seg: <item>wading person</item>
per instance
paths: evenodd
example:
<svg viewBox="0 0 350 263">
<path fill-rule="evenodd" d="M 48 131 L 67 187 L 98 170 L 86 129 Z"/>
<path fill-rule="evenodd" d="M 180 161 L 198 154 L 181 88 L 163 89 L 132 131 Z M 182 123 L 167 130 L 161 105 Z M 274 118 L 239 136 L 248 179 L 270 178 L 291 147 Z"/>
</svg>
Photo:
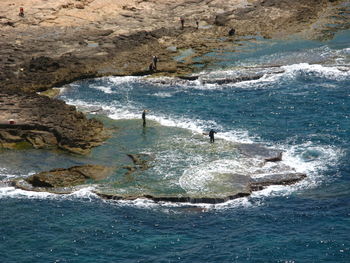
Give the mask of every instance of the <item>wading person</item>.
<svg viewBox="0 0 350 263">
<path fill-rule="evenodd" d="M 143 126 L 144 128 L 146 125 L 146 110 L 143 110 L 142 114 Z"/>
<path fill-rule="evenodd" d="M 214 143 L 215 140 L 214 135 L 216 133 L 218 133 L 212 129 L 209 131 L 210 143 Z"/>
</svg>

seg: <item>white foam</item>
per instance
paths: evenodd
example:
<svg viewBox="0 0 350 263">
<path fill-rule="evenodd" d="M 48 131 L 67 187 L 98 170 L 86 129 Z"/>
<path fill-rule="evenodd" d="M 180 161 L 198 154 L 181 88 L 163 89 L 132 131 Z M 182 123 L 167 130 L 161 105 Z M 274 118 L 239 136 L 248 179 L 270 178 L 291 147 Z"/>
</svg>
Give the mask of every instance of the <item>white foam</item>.
<svg viewBox="0 0 350 263">
<path fill-rule="evenodd" d="M 12 187 L 0 187 L 0 198 L 9 198 L 7 197 L 14 198 L 27 198 L 34 199 L 32 198 L 38 199 L 42 199 L 55 198 L 58 196 L 57 195 L 45 192 L 41 192 L 27 191 L 19 189 Z"/>
<path fill-rule="evenodd" d="M 113 92 L 111 87 L 99 86 L 93 86 L 93 88 L 101 91 L 107 94 L 111 94 L 116 92 Z"/>
<path fill-rule="evenodd" d="M 145 77 L 129 76 L 124 76 L 122 77 L 104 77 L 100 79 L 105 80 L 106 80 L 110 83 L 116 85 L 118 85 L 128 83 L 132 83 L 140 81 Z"/>
<path fill-rule="evenodd" d="M 248 89 L 252 88 L 257 89 L 271 89 L 272 87 L 270 84 L 282 81 L 290 81 L 300 76 L 306 76 L 310 74 L 316 77 L 322 78 L 334 81 L 340 81 L 345 80 L 350 78 L 350 70 L 345 70 L 337 66 L 325 66 L 317 64 L 299 63 L 301 64 L 296 64 L 284 66 L 279 67 L 285 72 L 281 73 L 269 73 L 265 74 L 260 78 L 256 80 L 251 80 L 230 84 L 226 84 L 225 87 L 238 88 L 244 88 Z"/>
<path fill-rule="evenodd" d="M 184 171 L 183 175 L 179 179 L 180 186 L 188 192 L 193 193 L 206 191 L 208 182 L 213 180 L 217 174 L 221 174 L 232 173 L 232 172 L 242 174 L 246 174 L 245 167 L 243 163 L 236 159 L 232 160 L 228 159 L 223 159 L 201 164 L 194 167 L 190 167 Z"/>
<path fill-rule="evenodd" d="M 260 204 L 256 201 L 253 206 L 248 197 L 244 197 L 227 201 L 227 202 L 217 204 L 199 203 L 190 203 L 186 202 L 180 203 L 159 201 L 161 202 L 155 202 L 149 199 L 140 198 L 133 200 L 105 200 L 105 202 L 118 206 L 135 207 L 142 209 L 153 209 L 165 213 L 172 213 L 193 212 L 208 212 L 214 210 L 232 209 L 233 208 L 242 207 L 246 208 L 256 206 Z"/>
<path fill-rule="evenodd" d="M 317 64 L 300 63 L 300 64 L 289 65 L 280 67 L 286 71 L 283 75 L 283 77 L 295 78 L 296 76 L 308 74 L 312 74 L 317 77 L 320 77 L 331 80 L 336 81 L 348 79 L 350 76 L 350 71 L 343 71 L 338 69 L 338 67 L 326 66 L 321 65 Z"/>
<path fill-rule="evenodd" d="M 168 98 L 173 96 L 174 94 L 175 93 L 167 92 L 157 92 L 159 93 L 152 94 L 152 96 L 164 98 Z"/>
<path fill-rule="evenodd" d="M 86 200 L 90 201 L 99 199 L 99 198 L 93 191 L 94 187 L 86 187 L 76 191 L 70 194 L 56 194 L 47 192 L 25 191 L 27 190 L 18 189 L 10 186 L 6 186 L 4 187 L 0 187 L 0 198 L 16 198 L 37 199 L 41 199 L 64 200 Z"/>
<path fill-rule="evenodd" d="M 90 186 L 89 187 L 85 187 L 76 191 L 75 191 L 72 193 L 65 196 L 68 197 L 73 197 L 82 199 L 83 197 L 84 199 L 86 198 L 90 200 L 96 199 L 99 197 L 93 192 L 95 188 L 96 187 Z"/>
</svg>

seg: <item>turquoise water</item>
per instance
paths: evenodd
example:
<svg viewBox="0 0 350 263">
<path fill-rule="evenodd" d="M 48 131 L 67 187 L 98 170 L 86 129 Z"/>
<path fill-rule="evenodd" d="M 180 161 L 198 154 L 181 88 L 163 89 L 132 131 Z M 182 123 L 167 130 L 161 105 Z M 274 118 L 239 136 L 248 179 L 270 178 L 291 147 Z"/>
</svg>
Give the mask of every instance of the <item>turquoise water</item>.
<svg viewBox="0 0 350 263">
<path fill-rule="evenodd" d="M 50 151 L 1 151 L 0 179 L 26 176 L 44 170 L 88 163 L 97 163 L 112 166 L 131 163 L 125 153 L 143 153 L 152 156 L 151 168 L 126 177 L 119 171 L 100 185 L 92 183 L 71 195 L 61 196 L 45 193 L 30 193 L 0 184 L 0 262 L 15 262 L 350 262 L 350 168 L 349 163 L 350 143 L 350 31 L 343 31 L 329 42 L 303 41 L 281 41 L 261 40 L 249 43 L 240 52 L 223 54 L 210 53 L 219 60 L 208 72 L 200 72 L 198 81 L 187 81 L 172 79 L 153 79 L 137 77 L 109 77 L 77 82 L 67 86 L 60 98 L 103 121 L 114 131 L 111 139 L 86 157 L 77 156 Z M 246 197 L 216 205 L 160 203 L 139 199 L 134 201 L 103 201 L 91 192 L 97 188 L 109 191 L 177 193 L 206 190 L 207 183 L 215 174 L 232 170 L 253 174 L 257 172 L 255 160 L 245 161 L 237 157 L 233 146 L 238 143 L 257 143 L 284 150 L 282 165 L 307 174 L 307 178 L 294 186 L 272 186 Z M 223 79 L 228 80 L 250 75 L 263 75 L 261 79 L 220 84 Z M 215 144 L 209 144 L 209 138 L 203 134 L 212 128 L 218 131 Z M 141 111 L 148 108 L 146 129 L 142 129 Z M 266 172 L 283 169 L 272 165 L 264 168 Z"/>
</svg>

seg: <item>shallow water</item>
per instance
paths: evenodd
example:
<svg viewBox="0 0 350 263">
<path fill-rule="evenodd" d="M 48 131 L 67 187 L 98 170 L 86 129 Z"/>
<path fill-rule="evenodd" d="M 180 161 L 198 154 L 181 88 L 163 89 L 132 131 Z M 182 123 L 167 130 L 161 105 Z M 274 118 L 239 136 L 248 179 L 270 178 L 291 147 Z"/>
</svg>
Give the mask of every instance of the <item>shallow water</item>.
<svg viewBox="0 0 350 263">
<path fill-rule="evenodd" d="M 181 81 L 165 78 L 160 80 L 138 77 L 109 77 L 72 83 L 61 95 L 62 99 L 99 118 L 116 131 L 106 144 L 93 150 L 91 156 L 83 157 L 49 151 L 1 151 L 0 179 L 24 176 L 48 169 L 90 163 L 96 163 L 113 166 L 131 163 L 125 153 L 144 153 L 152 155 L 151 168 L 128 177 L 119 172 L 99 186 L 93 183 L 72 195 L 61 196 L 45 193 L 32 193 L 0 185 L 0 262 L 350 262 L 350 168 L 349 164 L 350 92 L 350 31 L 343 31 L 329 42 L 297 41 L 279 42 L 261 39 L 247 45 L 238 52 L 216 53 L 207 54 L 218 58 L 218 62 L 209 72 L 201 72 L 198 81 Z M 233 171 L 256 174 L 256 160 L 247 161 L 240 159 L 234 146 L 239 143 L 260 143 L 267 147 L 284 150 L 282 164 L 307 174 L 307 178 L 294 186 L 272 186 L 251 196 L 216 205 L 156 203 L 144 200 L 109 202 L 100 199 L 91 192 L 97 187 L 104 187 L 111 191 L 177 193 L 187 191 L 205 191 L 210 180 L 217 174 Z M 257 80 L 218 84 L 219 80 L 254 75 L 265 75 Z M 212 128 L 218 131 L 215 144 L 209 144 L 209 137 L 202 135 Z M 142 128 L 141 111 L 148 108 L 146 129 Z M 269 164 L 264 171 L 279 169 Z"/>
</svg>

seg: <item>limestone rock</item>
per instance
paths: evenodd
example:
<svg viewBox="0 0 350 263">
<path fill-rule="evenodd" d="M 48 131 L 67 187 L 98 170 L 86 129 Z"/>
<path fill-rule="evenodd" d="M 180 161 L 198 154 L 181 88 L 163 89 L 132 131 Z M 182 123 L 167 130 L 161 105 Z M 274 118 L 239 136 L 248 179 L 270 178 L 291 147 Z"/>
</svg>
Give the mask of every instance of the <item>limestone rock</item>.
<svg viewBox="0 0 350 263">
<path fill-rule="evenodd" d="M 252 190 L 260 190 L 267 186 L 272 185 L 288 185 L 293 184 L 300 181 L 306 177 L 306 174 L 302 173 L 283 173 L 281 174 L 272 174 L 257 178 L 252 178 L 251 186 Z"/>
<path fill-rule="evenodd" d="M 99 165 L 85 165 L 81 166 L 76 166 L 66 169 L 56 169 L 46 172 L 42 172 L 31 176 L 25 179 L 25 181 L 34 187 L 56 188 L 59 187 L 70 187 L 83 184 L 89 179 L 97 180 L 101 180 L 111 175 L 113 168 Z"/>
<path fill-rule="evenodd" d="M 77 112 L 74 106 L 70 106 L 59 100 L 50 98 L 33 93 L 30 94 L 11 91 L 0 91 L 0 127 L 0 144 L 24 142 L 28 142 L 35 148 L 45 148 L 58 147 L 67 151 L 80 154 L 85 154 L 89 153 L 92 147 L 100 145 L 108 136 L 101 122 L 95 119 L 87 119 L 81 112 Z M 14 119 L 14 124 L 9 124 L 10 119 Z"/>
<path fill-rule="evenodd" d="M 45 56 L 39 56 L 41 57 L 33 58 L 31 59 L 28 70 L 31 71 L 53 71 L 57 70 L 60 66 L 58 62 L 56 62 L 53 58 Z"/>
<path fill-rule="evenodd" d="M 248 157 L 254 158 L 258 158 L 263 160 L 270 159 L 278 159 L 280 156 L 282 151 L 280 150 L 267 148 L 259 144 L 239 144 L 237 147 L 241 154 Z"/>
<path fill-rule="evenodd" d="M 127 154 L 131 159 L 136 167 L 141 170 L 146 170 L 150 168 L 149 163 L 153 158 L 150 156 L 146 154 Z"/>
</svg>

